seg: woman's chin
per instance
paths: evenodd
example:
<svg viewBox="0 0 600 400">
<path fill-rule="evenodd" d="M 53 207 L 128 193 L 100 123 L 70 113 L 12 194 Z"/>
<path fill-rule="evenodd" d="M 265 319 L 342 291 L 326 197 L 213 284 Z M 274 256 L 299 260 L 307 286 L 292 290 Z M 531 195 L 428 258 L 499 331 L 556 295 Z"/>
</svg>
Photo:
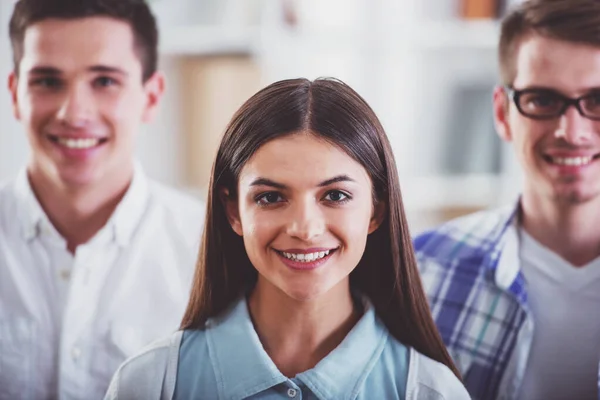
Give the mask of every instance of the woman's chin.
<svg viewBox="0 0 600 400">
<path fill-rule="evenodd" d="M 287 287 L 283 288 L 283 292 L 290 298 L 296 301 L 301 302 L 312 301 L 317 299 L 327 293 L 327 289 L 323 287 L 314 285 L 302 287 L 296 284 L 297 285 L 292 284 Z"/>
</svg>

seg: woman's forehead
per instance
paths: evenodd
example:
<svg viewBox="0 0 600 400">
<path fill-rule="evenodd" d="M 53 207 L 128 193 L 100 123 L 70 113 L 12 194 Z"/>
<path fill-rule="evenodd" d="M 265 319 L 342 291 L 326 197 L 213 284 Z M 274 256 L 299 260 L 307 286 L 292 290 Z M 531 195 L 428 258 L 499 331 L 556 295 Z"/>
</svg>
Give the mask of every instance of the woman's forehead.
<svg viewBox="0 0 600 400">
<path fill-rule="evenodd" d="M 242 169 L 240 176 L 240 185 L 249 184 L 259 177 L 266 177 L 277 182 L 289 184 L 295 183 L 312 186 L 317 185 L 325 180 L 344 175 L 349 177 L 357 183 L 370 183 L 368 174 L 364 167 L 339 147 L 327 141 L 310 134 L 292 134 L 272 140 L 260 147 L 257 151 L 248 161 Z"/>
</svg>

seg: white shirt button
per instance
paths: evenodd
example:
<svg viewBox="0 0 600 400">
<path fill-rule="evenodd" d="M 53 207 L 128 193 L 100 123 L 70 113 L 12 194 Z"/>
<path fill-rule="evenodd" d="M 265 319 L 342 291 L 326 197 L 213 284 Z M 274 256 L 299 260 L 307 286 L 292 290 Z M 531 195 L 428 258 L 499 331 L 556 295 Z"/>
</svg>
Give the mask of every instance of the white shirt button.
<svg viewBox="0 0 600 400">
<path fill-rule="evenodd" d="M 71 351 L 71 356 L 74 361 L 76 361 L 80 358 L 81 354 L 81 349 L 77 347 L 73 347 Z"/>
<path fill-rule="evenodd" d="M 287 394 L 290 398 L 294 398 L 297 394 L 297 390 L 292 388 L 289 388 L 287 392 Z"/>
<path fill-rule="evenodd" d="M 41 224 L 41 228 L 40 230 L 42 235 L 47 236 L 51 236 L 53 233 L 52 229 L 48 225 L 47 223 L 43 223 Z"/>
<path fill-rule="evenodd" d="M 59 273 L 61 279 L 66 281 L 70 279 L 71 274 L 70 270 L 66 269 L 61 269 Z"/>
</svg>

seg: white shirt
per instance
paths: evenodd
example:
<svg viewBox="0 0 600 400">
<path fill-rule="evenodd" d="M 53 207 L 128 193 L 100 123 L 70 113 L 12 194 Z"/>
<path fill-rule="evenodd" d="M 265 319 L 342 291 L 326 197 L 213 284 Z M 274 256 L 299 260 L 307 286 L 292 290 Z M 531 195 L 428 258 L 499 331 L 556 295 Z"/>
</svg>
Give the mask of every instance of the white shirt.
<svg viewBox="0 0 600 400">
<path fill-rule="evenodd" d="M 582 267 L 575 267 L 536 241 L 521 228 L 521 250 L 522 270 L 527 283 L 528 301 L 531 307 L 535 327 L 531 349 L 519 397 L 524 400 L 534 400 L 539 399 L 550 400 L 575 399 L 582 400 L 598 398 L 598 362 L 600 354 L 600 316 L 597 311 L 600 307 L 600 258 Z"/>
<path fill-rule="evenodd" d="M 33 193 L 24 170 L 13 182 L 0 187 L 0 399 L 102 399 L 114 372 L 123 361 L 151 342 L 177 330 L 186 306 L 203 225 L 204 206 L 198 201 L 148 180 L 138 164 L 129 189 L 108 222 L 88 243 L 77 248 L 75 255 L 69 254 L 65 241 L 52 226 Z"/>
</svg>

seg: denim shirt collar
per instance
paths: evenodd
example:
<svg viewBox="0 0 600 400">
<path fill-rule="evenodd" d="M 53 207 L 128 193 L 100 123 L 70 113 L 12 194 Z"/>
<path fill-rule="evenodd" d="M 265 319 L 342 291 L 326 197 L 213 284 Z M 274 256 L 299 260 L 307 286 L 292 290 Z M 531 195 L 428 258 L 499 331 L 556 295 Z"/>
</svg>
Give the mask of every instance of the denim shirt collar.
<svg viewBox="0 0 600 400">
<path fill-rule="evenodd" d="M 237 399 L 251 396 L 289 380 L 277 368 L 264 349 L 254 328 L 249 313 L 246 298 L 243 297 L 225 314 L 219 318 L 208 320 L 207 325 L 207 335 L 209 351 L 214 367 L 217 380 L 220 384 L 219 390 L 223 399 Z M 389 336 L 387 329 L 377 317 L 371 304 L 365 298 L 363 302 L 365 306 L 364 314 L 340 344 L 313 368 L 299 374 L 294 377 L 304 383 L 319 399 L 348 399 L 355 398 L 366 378 L 380 356 Z"/>
</svg>

